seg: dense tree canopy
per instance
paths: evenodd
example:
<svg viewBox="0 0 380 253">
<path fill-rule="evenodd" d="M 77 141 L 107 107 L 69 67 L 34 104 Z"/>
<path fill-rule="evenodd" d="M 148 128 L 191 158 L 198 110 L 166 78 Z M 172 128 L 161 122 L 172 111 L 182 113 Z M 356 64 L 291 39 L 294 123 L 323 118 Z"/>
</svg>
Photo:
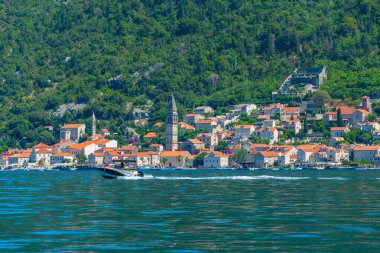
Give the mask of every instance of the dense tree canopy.
<svg viewBox="0 0 380 253">
<path fill-rule="evenodd" d="M 380 96 L 380 55 L 380 6 L 377 0 L 294 1 L 288 0 L 236 0 L 226 1 L 206 0 L 202 1 L 190 0 L 99 0 L 95 1 L 79 0 L 64 1 L 60 0 L 15 0 L 0 2 L 0 87 L 0 145 L 29 146 L 36 142 L 37 128 L 46 125 L 54 125 L 56 130 L 60 124 L 74 120 L 87 123 L 93 110 L 102 121 L 98 123 L 114 132 L 123 133 L 128 124 L 127 101 L 142 106 L 149 100 L 153 102 L 154 119 L 163 119 L 167 95 L 174 91 L 181 114 L 199 104 L 206 103 L 216 108 L 241 102 L 263 103 L 270 101 L 270 94 L 295 67 L 307 67 L 327 65 L 330 77 L 324 88 L 334 98 L 357 98 L 364 94 L 372 96 Z M 62 116 L 51 116 L 49 112 L 66 103 L 86 103 L 85 109 L 75 113 L 69 112 Z M 39 138 L 51 142 L 50 133 Z"/>
</svg>

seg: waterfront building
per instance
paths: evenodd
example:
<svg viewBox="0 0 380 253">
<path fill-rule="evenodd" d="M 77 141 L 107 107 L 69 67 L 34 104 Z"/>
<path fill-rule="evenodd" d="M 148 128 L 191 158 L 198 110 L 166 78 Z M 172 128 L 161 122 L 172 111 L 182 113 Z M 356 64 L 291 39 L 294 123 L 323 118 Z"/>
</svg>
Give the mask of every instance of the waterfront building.
<svg viewBox="0 0 380 253">
<path fill-rule="evenodd" d="M 91 165 L 102 165 L 104 162 L 104 157 L 105 157 L 104 153 L 98 152 L 100 153 L 97 152 L 90 154 L 88 158 L 88 163 Z"/>
<path fill-rule="evenodd" d="M 73 154 L 65 152 L 66 153 L 59 153 L 51 155 L 50 159 L 50 163 L 51 165 L 67 163 L 73 163 L 75 156 Z"/>
<path fill-rule="evenodd" d="M 13 166 L 21 166 L 26 167 L 30 160 L 30 153 L 16 153 L 18 154 L 14 154 L 8 157 L 8 165 Z"/>
<path fill-rule="evenodd" d="M 172 94 L 169 100 L 168 107 L 167 106 L 166 127 L 166 150 L 169 151 L 173 151 L 178 150 L 178 116 L 176 103 L 173 94 Z"/>
<path fill-rule="evenodd" d="M 117 149 L 117 151 L 118 151 L 122 154 L 132 154 L 138 152 L 138 147 L 133 145 L 125 145 L 127 146 L 123 146 Z"/>
<path fill-rule="evenodd" d="M 88 142 L 80 143 L 78 145 L 78 143 L 70 145 L 65 149 L 65 151 L 74 155 L 83 155 L 87 157 L 91 154 L 95 152 L 98 148 L 99 147 L 95 144 L 89 141 Z"/>
<path fill-rule="evenodd" d="M 380 147 L 379 145 L 373 146 L 361 146 L 357 145 L 352 148 L 353 160 L 353 161 L 358 162 L 369 162 L 374 163 L 375 161 L 376 156 L 380 154 Z"/>
<path fill-rule="evenodd" d="M 160 157 L 158 153 L 157 152 L 149 151 L 147 152 L 139 152 L 129 155 L 128 156 L 128 160 L 133 163 L 137 165 L 136 166 L 140 167 L 141 166 L 150 166 L 159 165 L 160 163 Z"/>
<path fill-rule="evenodd" d="M 207 156 L 204 157 L 204 167 L 207 168 L 224 168 L 229 166 L 229 155 L 225 154 L 220 153 L 222 152 L 212 151 L 214 152 L 210 152 Z"/>
<path fill-rule="evenodd" d="M 274 151 L 260 151 L 254 155 L 254 163 L 255 167 L 260 168 L 266 168 L 274 166 L 278 161 L 279 155 L 279 153 Z"/>
<path fill-rule="evenodd" d="M 188 156 L 190 156 L 190 153 L 187 151 L 165 151 L 160 155 L 161 161 L 161 165 L 164 167 L 173 167 L 180 168 L 184 167 L 185 164 Z"/>
<path fill-rule="evenodd" d="M 332 148 L 327 151 L 327 158 L 329 162 L 339 163 L 344 162 L 348 162 L 349 160 L 349 151 L 344 149 L 336 149 Z"/>
</svg>

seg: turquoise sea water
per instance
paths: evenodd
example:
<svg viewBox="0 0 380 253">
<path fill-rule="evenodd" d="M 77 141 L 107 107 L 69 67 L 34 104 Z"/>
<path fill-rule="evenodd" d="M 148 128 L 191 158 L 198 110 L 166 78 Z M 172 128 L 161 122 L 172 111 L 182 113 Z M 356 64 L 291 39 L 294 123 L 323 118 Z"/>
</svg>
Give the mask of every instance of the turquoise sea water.
<svg viewBox="0 0 380 253">
<path fill-rule="evenodd" d="M 280 252 L 380 252 L 380 172 L 370 171 L 315 172 L 311 171 L 296 172 L 234 171 L 147 171 L 144 179 L 105 180 L 96 171 L 40 172 L 0 172 L 0 252 L 7 252 L 115 252 L 120 251 L 143 252 Z"/>
</svg>

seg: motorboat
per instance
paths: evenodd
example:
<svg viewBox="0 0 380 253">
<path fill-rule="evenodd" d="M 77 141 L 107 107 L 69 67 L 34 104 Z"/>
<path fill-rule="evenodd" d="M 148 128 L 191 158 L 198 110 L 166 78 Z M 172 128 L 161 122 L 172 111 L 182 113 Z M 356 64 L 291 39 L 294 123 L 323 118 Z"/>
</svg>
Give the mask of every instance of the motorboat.
<svg viewBox="0 0 380 253">
<path fill-rule="evenodd" d="M 145 174 L 141 171 L 140 171 L 133 169 L 120 168 L 106 167 L 100 167 L 102 168 L 98 168 L 98 169 L 103 177 L 109 179 L 115 179 L 121 177 L 143 177 L 144 175 Z"/>
</svg>

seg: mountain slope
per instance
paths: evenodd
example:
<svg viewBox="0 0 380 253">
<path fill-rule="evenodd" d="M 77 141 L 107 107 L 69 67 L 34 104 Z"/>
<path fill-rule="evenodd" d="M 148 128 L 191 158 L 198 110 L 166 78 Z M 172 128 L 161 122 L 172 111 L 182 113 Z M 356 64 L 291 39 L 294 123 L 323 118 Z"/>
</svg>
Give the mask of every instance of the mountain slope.
<svg viewBox="0 0 380 253">
<path fill-rule="evenodd" d="M 121 133 L 127 124 L 127 101 L 142 106 L 149 100 L 153 101 L 154 118 L 163 118 L 167 94 L 175 93 L 182 113 L 199 104 L 206 103 L 214 107 L 249 101 L 260 103 L 270 101 L 270 94 L 295 67 L 327 65 L 329 69 L 329 80 L 325 87 L 334 98 L 356 98 L 362 95 L 380 96 L 380 29 L 379 25 L 380 8 L 376 0 L 313 1 L 307 0 L 254 1 L 138 0 L 125 1 L 117 0 L 88 1 L 84 0 L 58 1 L 48 0 L 16 0 L 9 3 L 0 3 L 0 74 L 2 78 L 0 100 L 0 142 L 4 145 L 27 146 L 41 140 L 41 132 L 45 135 L 44 141 L 53 142 L 55 138 L 39 127 L 46 125 L 56 125 L 73 120 L 86 120 L 94 110 L 103 125 Z M 57 109 L 60 105 L 71 102 L 88 104 L 84 110 L 74 115 L 69 113 L 62 117 L 49 117 L 49 111 Z"/>
</svg>

